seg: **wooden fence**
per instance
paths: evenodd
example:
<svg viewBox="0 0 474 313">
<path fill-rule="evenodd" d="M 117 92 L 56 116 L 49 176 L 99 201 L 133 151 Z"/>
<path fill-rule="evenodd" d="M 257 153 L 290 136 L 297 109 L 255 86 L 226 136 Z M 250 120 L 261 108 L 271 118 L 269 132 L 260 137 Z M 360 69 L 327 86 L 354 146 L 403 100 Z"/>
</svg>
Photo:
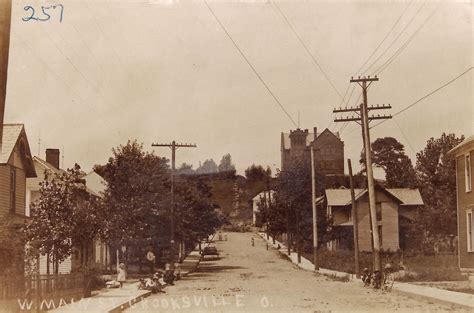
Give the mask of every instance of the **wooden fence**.
<svg viewBox="0 0 474 313">
<path fill-rule="evenodd" d="M 0 276 L 0 307 L 5 305 L 14 306 L 18 303 L 28 300 L 30 300 L 37 304 L 47 301 L 52 301 L 56 302 L 62 300 L 68 302 L 72 299 L 77 299 L 85 296 L 85 279 L 83 274 L 60 274 L 58 275 L 42 275 L 20 276 Z"/>
</svg>

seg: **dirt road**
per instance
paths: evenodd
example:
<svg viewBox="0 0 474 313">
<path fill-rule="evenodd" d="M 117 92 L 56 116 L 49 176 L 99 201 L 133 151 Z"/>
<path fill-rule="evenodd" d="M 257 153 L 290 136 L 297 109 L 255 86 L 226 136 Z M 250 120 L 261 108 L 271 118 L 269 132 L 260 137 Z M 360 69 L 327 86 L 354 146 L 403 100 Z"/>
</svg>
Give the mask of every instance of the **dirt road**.
<svg viewBox="0 0 474 313">
<path fill-rule="evenodd" d="M 265 243 L 259 236 L 249 233 L 229 233 L 228 240 L 214 243 L 221 254 L 221 259 L 201 262 L 198 271 L 185 278 L 166 290 L 166 294 L 152 295 L 125 312 L 267 312 L 388 312 L 392 311 L 405 312 L 442 312 L 459 310 L 448 306 L 389 293 L 384 293 L 365 288 L 359 282 L 339 282 L 297 268 L 271 248 L 267 252 Z M 252 235 L 255 239 L 255 246 L 251 246 Z"/>
</svg>

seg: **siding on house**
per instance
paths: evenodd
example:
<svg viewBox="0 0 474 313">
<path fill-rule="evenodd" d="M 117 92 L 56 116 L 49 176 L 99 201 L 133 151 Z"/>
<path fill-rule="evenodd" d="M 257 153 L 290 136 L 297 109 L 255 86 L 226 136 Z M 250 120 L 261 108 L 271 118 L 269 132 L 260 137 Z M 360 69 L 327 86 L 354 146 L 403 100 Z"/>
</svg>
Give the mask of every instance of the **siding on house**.
<svg viewBox="0 0 474 313">
<path fill-rule="evenodd" d="M 358 239 L 359 247 L 360 251 L 372 251 L 372 240 L 370 230 L 371 229 L 370 222 L 369 208 L 367 202 L 357 202 L 356 208 L 357 206 L 358 228 Z"/>
<path fill-rule="evenodd" d="M 12 213 L 23 215 L 25 214 L 26 181 L 25 172 L 21 169 L 13 167 L 9 165 L 0 165 L 0 190 L 4 191 L 0 193 L 0 218 Z M 11 212 L 11 196 L 10 192 L 11 188 L 11 171 L 14 169 L 16 177 L 15 207 L 14 212 Z"/>
<path fill-rule="evenodd" d="M 25 172 L 21 169 L 17 168 L 15 169 L 16 179 L 16 196 L 15 203 L 16 205 L 15 209 L 15 213 L 21 215 L 25 215 L 25 211 L 26 191 L 26 179 Z"/>
<path fill-rule="evenodd" d="M 64 261 L 59 263 L 58 269 L 58 273 L 61 274 L 69 274 L 71 271 L 71 255 L 64 260 Z M 39 260 L 39 273 L 42 274 L 47 274 L 47 260 L 46 255 L 40 255 Z M 50 262 L 50 274 L 53 274 L 53 262 Z"/>
<path fill-rule="evenodd" d="M 474 191 L 466 192 L 466 187 L 465 172 L 466 168 L 465 161 L 465 156 L 468 152 L 470 154 L 471 170 L 471 186 L 474 187 L 474 181 L 472 175 L 474 164 L 474 150 L 464 153 L 456 158 L 457 176 L 457 187 L 458 209 L 458 221 L 459 255 L 459 264 L 460 268 L 469 271 L 474 271 L 474 252 L 469 252 L 467 247 L 468 243 L 467 220 L 467 211 L 471 209 L 474 215 Z"/>
<path fill-rule="evenodd" d="M 0 165 L 0 190 L 3 192 L 0 192 L 0 218 L 4 218 L 5 216 L 9 214 L 10 210 L 10 192 L 9 194 L 10 186 L 10 166 L 8 165 Z"/>
<path fill-rule="evenodd" d="M 387 250 L 396 251 L 399 247 L 399 220 L 397 203 L 393 202 L 382 202 L 382 220 L 380 224 L 382 227 L 382 249 Z"/>
</svg>

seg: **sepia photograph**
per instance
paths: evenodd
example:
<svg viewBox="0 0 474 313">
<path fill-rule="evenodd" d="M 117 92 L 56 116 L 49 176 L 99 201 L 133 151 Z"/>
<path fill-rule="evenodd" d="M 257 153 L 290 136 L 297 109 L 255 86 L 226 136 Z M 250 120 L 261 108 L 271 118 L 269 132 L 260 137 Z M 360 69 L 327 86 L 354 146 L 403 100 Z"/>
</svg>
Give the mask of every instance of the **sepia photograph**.
<svg viewBox="0 0 474 313">
<path fill-rule="evenodd" d="M 318 313 L 345 312 L 474 312 L 474 4 L 469 0 L 0 0 L 0 313 L 42 312 L 63 313 L 239 312 Z"/>
</svg>

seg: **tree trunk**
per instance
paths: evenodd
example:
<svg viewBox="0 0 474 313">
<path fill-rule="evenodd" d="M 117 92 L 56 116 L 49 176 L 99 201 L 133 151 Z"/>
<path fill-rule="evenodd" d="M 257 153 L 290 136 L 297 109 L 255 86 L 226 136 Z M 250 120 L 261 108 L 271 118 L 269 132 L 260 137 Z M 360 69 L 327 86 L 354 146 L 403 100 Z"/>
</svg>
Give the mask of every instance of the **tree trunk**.
<svg viewBox="0 0 474 313">
<path fill-rule="evenodd" d="M 89 243 L 87 243 L 85 249 L 85 266 L 88 267 L 89 259 Z"/>
<path fill-rule="evenodd" d="M 109 270 L 109 260 L 108 255 L 109 251 L 109 247 L 107 243 L 104 243 L 105 257 L 105 262 L 104 266 L 105 270 Z"/>
<path fill-rule="evenodd" d="M 49 275 L 50 273 L 50 253 L 47 253 L 46 256 L 46 274 Z"/>
<path fill-rule="evenodd" d="M 84 255 L 84 248 L 82 243 L 80 246 L 80 265 L 82 266 L 84 262 L 83 263 Z"/>
</svg>

